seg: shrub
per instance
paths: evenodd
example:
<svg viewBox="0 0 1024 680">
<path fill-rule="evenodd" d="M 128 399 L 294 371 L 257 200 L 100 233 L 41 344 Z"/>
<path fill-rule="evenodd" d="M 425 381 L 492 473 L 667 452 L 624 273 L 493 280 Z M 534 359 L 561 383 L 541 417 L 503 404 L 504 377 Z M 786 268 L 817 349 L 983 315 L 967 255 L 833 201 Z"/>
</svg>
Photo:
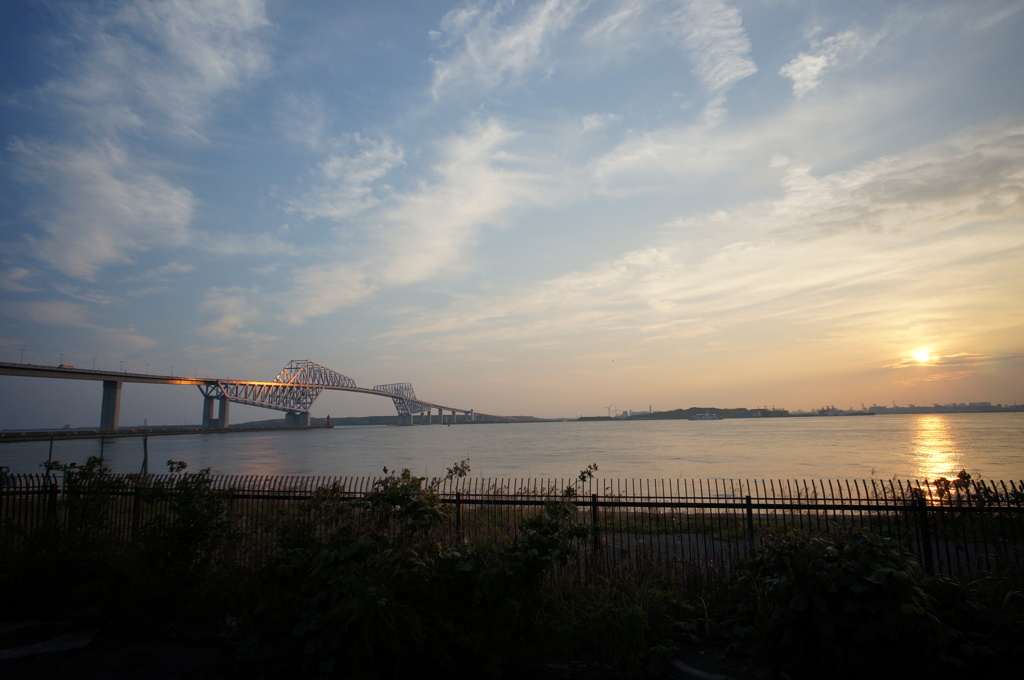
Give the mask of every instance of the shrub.
<svg viewBox="0 0 1024 680">
<path fill-rule="evenodd" d="M 861 677 L 884 668 L 888 674 L 927 672 L 942 667 L 942 650 L 950 635 L 943 625 L 930 613 L 934 603 L 924 588 L 924 575 L 916 563 L 906 558 L 891 541 L 863 531 L 845 531 L 828 535 L 811 535 L 802 531 L 793 530 L 768 536 L 761 548 L 740 566 L 740 583 L 754 619 L 745 636 L 756 663 L 775 672 L 785 672 L 793 677 L 819 677 L 824 673 L 834 677 Z"/>
<path fill-rule="evenodd" d="M 573 526 L 575 489 L 569 488 L 541 514 L 524 521 L 518 539 L 504 547 L 448 543 L 440 530 L 450 509 L 443 506 L 436 491 L 439 482 L 385 469 L 386 474 L 356 506 L 354 518 L 320 544 L 308 542 L 317 532 L 293 527 L 293 535 L 302 537 L 305 545 L 281 552 L 265 574 L 262 606 L 247 620 L 249 653 L 266 665 L 285 658 L 289 666 L 278 671 L 314 675 L 344 674 L 348 677 L 388 677 L 415 672 L 426 664 L 453 674 L 497 675 L 510 657 L 520 661 L 541 632 L 559 628 L 542 605 L 544 576 L 576 554 L 573 542 L 587 533 Z M 469 467 L 460 464 L 449 470 L 449 477 L 465 475 Z M 593 467 L 581 473 L 580 482 L 592 475 Z"/>
<path fill-rule="evenodd" d="M 953 644 L 949 651 L 949 668 L 962 677 L 965 673 L 979 677 L 1012 677 L 1019 673 L 1024 654 L 1019 642 L 1024 628 L 1024 571 L 1016 567 L 995 572 L 956 579 L 938 576 L 929 580 L 928 589 L 936 603 L 936 614 L 949 625 Z"/>
<path fill-rule="evenodd" d="M 143 528 L 140 543 L 140 555 L 144 564 L 158 576 L 171 579 L 201 576 L 211 567 L 217 557 L 217 550 L 229 535 L 230 524 L 227 515 L 229 496 L 227 492 L 213 489 L 210 467 L 194 473 L 186 472 L 187 463 L 168 460 L 168 470 L 176 476 L 170 481 L 150 489 L 150 498 L 155 501 L 164 500 L 168 505 L 168 512 L 161 513 Z"/>
</svg>

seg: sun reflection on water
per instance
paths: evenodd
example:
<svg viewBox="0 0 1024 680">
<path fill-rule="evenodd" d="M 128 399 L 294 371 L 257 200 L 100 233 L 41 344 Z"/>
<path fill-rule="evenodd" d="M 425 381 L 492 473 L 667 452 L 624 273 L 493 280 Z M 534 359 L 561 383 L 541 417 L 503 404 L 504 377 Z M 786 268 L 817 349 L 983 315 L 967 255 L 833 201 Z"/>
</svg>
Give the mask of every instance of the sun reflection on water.
<svg viewBox="0 0 1024 680">
<path fill-rule="evenodd" d="M 923 480 L 934 480 L 940 477 L 952 478 L 959 472 L 960 454 L 956 438 L 952 432 L 947 418 L 942 414 L 921 415 L 914 420 L 911 441 L 917 478 Z"/>
</svg>

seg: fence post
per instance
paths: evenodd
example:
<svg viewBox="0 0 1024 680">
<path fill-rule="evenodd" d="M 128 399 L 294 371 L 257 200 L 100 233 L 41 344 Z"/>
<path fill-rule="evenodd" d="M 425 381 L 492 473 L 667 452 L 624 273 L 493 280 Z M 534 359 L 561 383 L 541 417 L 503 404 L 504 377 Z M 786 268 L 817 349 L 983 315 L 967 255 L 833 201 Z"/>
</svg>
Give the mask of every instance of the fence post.
<svg viewBox="0 0 1024 680">
<path fill-rule="evenodd" d="M 919 497 L 914 500 L 918 510 L 918 521 L 921 550 L 924 560 L 924 565 L 925 571 L 929 574 L 934 574 L 934 567 L 932 549 L 932 543 L 930 535 L 930 525 L 928 519 L 928 505 L 925 497 Z"/>
<path fill-rule="evenodd" d="M 0 525 L 2 525 L 3 518 L 6 511 L 7 505 L 4 501 L 4 496 L 7 488 L 9 477 L 8 466 L 0 466 Z M 11 480 L 12 487 L 15 483 L 13 480 Z"/>
<path fill-rule="evenodd" d="M 141 524 L 142 506 L 142 500 L 140 497 L 144 495 L 145 491 L 150 485 L 150 475 L 144 474 L 138 480 L 133 489 L 132 510 L 132 536 L 133 540 L 137 539 L 139 530 Z"/>
<path fill-rule="evenodd" d="M 597 494 L 591 494 L 591 509 L 592 531 L 593 548 L 596 554 L 601 549 L 601 539 L 598 524 L 598 498 Z"/>
<path fill-rule="evenodd" d="M 749 548 L 751 555 L 755 548 L 755 536 L 753 516 L 753 510 L 752 497 L 748 494 L 745 498 L 745 503 Z"/>
<path fill-rule="evenodd" d="M 463 539 L 463 527 L 462 504 L 462 493 L 457 491 L 455 494 L 455 521 L 456 537 L 460 543 Z"/>
<path fill-rule="evenodd" d="M 56 520 L 58 499 L 58 487 L 56 481 L 51 480 L 49 486 L 47 497 L 47 521 L 52 523 Z"/>
</svg>

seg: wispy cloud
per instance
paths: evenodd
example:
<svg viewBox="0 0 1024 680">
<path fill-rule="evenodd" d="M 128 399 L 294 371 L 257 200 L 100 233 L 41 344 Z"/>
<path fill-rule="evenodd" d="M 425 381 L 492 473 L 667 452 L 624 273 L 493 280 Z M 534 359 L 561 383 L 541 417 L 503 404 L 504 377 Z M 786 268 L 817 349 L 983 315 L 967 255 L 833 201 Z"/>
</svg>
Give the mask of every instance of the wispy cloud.
<svg viewBox="0 0 1024 680">
<path fill-rule="evenodd" d="M 924 368 L 931 369 L 940 369 L 945 372 L 949 369 L 976 368 L 984 365 L 1001 363 L 1009 361 L 1018 361 L 1022 359 L 1021 355 L 1007 356 L 999 356 L 965 353 L 929 356 L 927 360 L 923 360 L 913 357 L 905 357 L 885 367 L 891 369 L 920 369 Z"/>
<path fill-rule="evenodd" d="M 550 69 L 552 65 L 544 60 L 551 41 L 569 27 L 577 16 L 590 4 L 590 0 L 544 0 L 529 7 L 520 21 L 510 25 L 501 25 L 502 20 L 511 13 L 515 3 L 503 0 L 486 9 L 483 4 L 473 4 L 449 12 L 441 22 L 441 30 L 431 33 L 440 51 L 449 54 L 433 58 L 435 68 L 432 91 L 435 100 L 448 90 L 469 84 L 490 88 L 507 80 L 514 80 L 538 69 Z"/>
<path fill-rule="evenodd" d="M 131 352 L 155 347 L 157 342 L 140 334 L 133 328 L 119 328 L 98 323 L 93 308 L 66 301 L 44 301 L 17 305 L 17 313 L 34 322 L 49 327 L 58 327 L 73 328 L 90 332 L 96 338 L 97 344 L 120 349 Z"/>
<path fill-rule="evenodd" d="M 107 266 L 130 262 L 134 255 L 156 248 L 182 246 L 191 242 L 190 226 L 196 206 L 192 193 L 166 176 L 166 169 L 142 159 L 150 156 L 145 147 L 152 140 L 170 136 L 202 142 L 204 126 L 218 97 L 263 73 L 270 62 L 258 34 L 269 25 L 262 0 L 212 0 L 204 3 L 165 1 L 64 5 L 57 14 L 67 22 L 58 47 L 58 75 L 35 91 L 40 106 L 65 113 L 63 132 L 44 139 L 18 138 L 9 146 L 18 180 L 31 184 L 44 200 L 36 201 L 28 217 L 39 224 L 46 236 L 29 238 L 36 256 L 68 276 L 92 281 Z"/>
<path fill-rule="evenodd" d="M 770 149 L 784 131 L 767 128 L 755 131 L 733 131 L 728 134 L 718 134 L 702 121 L 696 123 L 664 127 L 644 133 L 627 135 L 613 149 L 591 161 L 586 171 L 591 175 L 594 191 L 622 197 L 632 194 L 649 194 L 663 192 L 671 187 L 679 187 L 681 181 L 692 181 L 725 173 L 763 171 L 752 164 L 770 155 Z"/>
<path fill-rule="evenodd" d="M 5 270 L 0 275 L 0 289 L 12 292 L 30 292 L 36 289 L 28 283 L 34 278 L 34 273 L 28 268 L 15 266 Z"/>
<path fill-rule="evenodd" d="M 269 253 L 274 253 L 280 255 L 294 255 L 298 252 L 295 246 L 275 234 L 254 232 L 249 233 L 209 232 L 202 241 L 192 242 L 193 246 L 206 252 L 229 256 L 244 255 L 265 255 Z"/>
<path fill-rule="evenodd" d="M 375 206 L 382 201 L 377 192 L 388 192 L 388 186 L 376 186 L 394 168 L 404 163 L 402 149 L 391 139 L 370 140 L 355 136 L 351 142 L 358 150 L 349 155 L 333 154 L 319 165 L 315 174 L 316 187 L 298 199 L 291 202 L 291 208 L 308 217 L 320 217 L 332 220 L 344 220 L 355 216 Z"/>
<path fill-rule="evenodd" d="M 200 312 L 215 316 L 214 320 L 199 327 L 197 331 L 204 336 L 217 340 L 226 341 L 265 342 L 275 340 L 275 335 L 247 330 L 261 316 L 258 307 L 252 303 L 250 298 L 259 294 L 259 289 L 247 289 L 239 287 L 217 288 L 209 290 L 199 307 Z"/>
<path fill-rule="evenodd" d="M 555 182 L 543 183 L 542 176 L 531 169 L 531 159 L 512 154 L 507 148 L 520 135 L 494 119 L 473 124 L 466 132 L 448 137 L 439 144 L 439 160 L 430 167 L 431 181 L 425 181 L 404 193 L 391 192 L 386 201 L 371 194 L 367 186 L 400 161 L 402 155 L 390 145 L 376 146 L 363 163 L 338 163 L 335 191 L 306 197 L 295 203 L 307 216 L 333 219 L 340 228 L 359 230 L 362 236 L 325 249 L 325 256 L 335 258 L 336 263 L 310 266 L 297 271 L 293 280 L 294 290 L 288 296 L 288 318 L 294 323 L 306 317 L 325 314 L 360 301 L 375 291 L 422 283 L 464 265 L 462 260 L 482 228 L 500 226 L 511 211 L 543 202 L 559 190 Z"/>
<path fill-rule="evenodd" d="M 176 276 L 184 274 L 188 274 L 196 270 L 196 265 L 184 262 L 171 262 L 157 268 L 145 271 L 140 274 L 126 278 L 124 282 L 153 281 L 164 281 Z"/>
<path fill-rule="evenodd" d="M 28 237 L 36 256 L 69 276 L 91 280 L 106 266 L 130 261 L 132 254 L 158 246 L 182 246 L 190 241 L 189 223 L 195 206 L 191 193 L 130 159 L 124 148 L 112 142 L 83 146 L 58 145 L 35 141 L 17 140 L 10 147 L 21 180 L 32 182 L 47 200 L 37 202 L 32 215 L 43 228 L 46 237 Z"/>
<path fill-rule="evenodd" d="M 810 51 L 801 53 L 780 69 L 779 74 L 793 81 L 793 92 L 798 97 L 803 96 L 821 84 L 826 72 L 863 58 L 884 37 L 881 33 L 869 36 L 860 31 L 851 30 L 813 42 Z"/>
<path fill-rule="evenodd" d="M 82 290 L 79 286 L 63 285 L 58 285 L 53 288 L 61 294 L 74 299 L 96 305 L 103 306 L 117 303 L 119 300 L 117 297 L 94 291 Z"/>
<path fill-rule="evenodd" d="M 788 199 L 781 208 L 790 224 L 778 228 L 791 233 L 826 235 L 845 230 L 885 231 L 927 229 L 933 232 L 960 224 L 966 214 L 977 220 L 1019 219 L 1021 213 L 1021 198 L 1024 192 L 1024 119 L 1006 119 L 950 139 L 944 144 L 928 146 L 902 156 L 887 156 L 864 164 L 848 172 L 816 177 L 811 168 L 777 158 L 775 166 L 787 168 L 784 180 Z"/>
<path fill-rule="evenodd" d="M 285 319 L 291 324 L 299 324 L 311 317 L 324 315 L 363 301 L 372 295 L 378 288 L 368 281 L 363 265 L 340 262 L 335 264 L 320 264 L 301 268 L 295 271 L 290 282 L 290 289 L 282 298 Z"/>
<path fill-rule="evenodd" d="M 479 230 L 489 226 L 500 226 L 512 210 L 544 202 L 551 192 L 558 192 L 557 183 L 545 186 L 542 177 L 531 169 L 531 159 L 514 155 L 507 147 L 520 135 L 494 119 L 472 125 L 465 133 L 451 136 L 441 143 L 441 158 L 431 170 L 436 179 L 401 197 L 382 213 L 377 223 L 379 238 L 386 246 L 373 264 L 376 274 L 384 285 L 395 286 L 420 282 L 459 262 Z"/>
<path fill-rule="evenodd" d="M 289 93 L 282 96 L 277 111 L 277 117 L 286 137 L 292 142 L 312 151 L 319 151 L 332 144 L 330 129 L 330 112 L 322 97 L 317 94 L 301 95 Z"/>
<path fill-rule="evenodd" d="M 751 43 L 743 28 L 740 12 L 723 0 L 691 0 L 681 3 L 668 24 L 672 29 L 676 38 L 688 53 L 693 64 L 694 73 L 708 90 L 715 93 L 725 92 L 739 81 L 756 73 L 758 68 L 751 57 Z"/>
<path fill-rule="evenodd" d="M 269 26 L 263 0 L 210 0 L 202 3 L 165 0 L 146 2 L 137 0 L 115 6 L 97 5 L 77 5 L 64 7 L 73 26 L 64 46 L 69 70 L 46 85 L 40 94 L 71 110 L 83 126 L 102 136 L 135 131 L 162 134 L 168 131 L 188 137 L 203 138 L 202 127 L 215 97 L 266 71 L 270 61 L 257 33 Z"/>
<path fill-rule="evenodd" d="M 621 119 L 621 115 L 609 113 L 604 113 L 600 114 L 591 114 L 585 115 L 582 119 L 582 131 L 586 133 L 600 130 Z"/>
</svg>

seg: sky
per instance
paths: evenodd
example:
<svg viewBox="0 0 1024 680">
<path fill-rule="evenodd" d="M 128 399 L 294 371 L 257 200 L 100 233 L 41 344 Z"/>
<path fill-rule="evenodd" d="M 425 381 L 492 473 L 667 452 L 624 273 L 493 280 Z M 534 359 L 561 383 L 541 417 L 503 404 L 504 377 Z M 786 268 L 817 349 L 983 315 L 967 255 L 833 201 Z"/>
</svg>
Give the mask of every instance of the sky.
<svg viewBox="0 0 1024 680">
<path fill-rule="evenodd" d="M 269 381 L 292 359 L 310 359 L 367 386 L 409 381 L 423 400 L 495 414 L 569 417 L 632 410 L 743 406 L 800 409 L 965 402 L 1024 403 L 1024 3 L 1019 0 L 508 0 L 405 2 L 286 0 L 5 0 L 0 15 L 0 361 Z M 98 425 L 100 383 L 0 377 L 0 428 Z M 120 423 L 196 423 L 203 398 L 195 387 L 125 386 Z M 395 413 L 387 399 L 325 392 L 312 408 L 314 417 Z M 279 416 L 272 411 L 236 406 L 232 421 Z"/>
</svg>

